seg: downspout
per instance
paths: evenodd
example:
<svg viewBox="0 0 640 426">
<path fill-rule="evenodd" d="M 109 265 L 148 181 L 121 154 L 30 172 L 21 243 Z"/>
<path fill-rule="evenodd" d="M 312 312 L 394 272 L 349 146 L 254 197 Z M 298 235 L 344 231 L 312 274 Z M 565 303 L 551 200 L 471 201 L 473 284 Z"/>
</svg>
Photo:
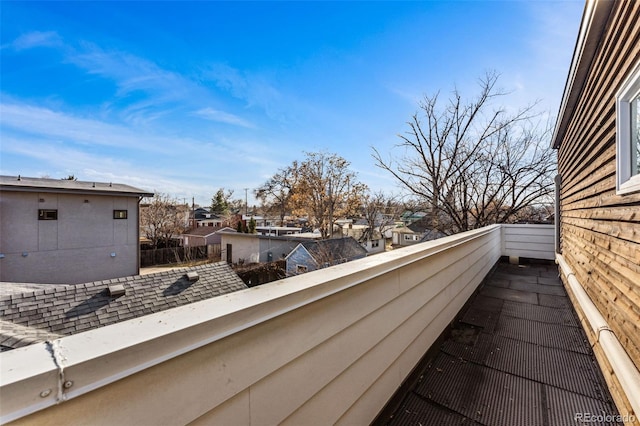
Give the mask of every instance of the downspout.
<svg viewBox="0 0 640 426">
<path fill-rule="evenodd" d="M 560 174 L 557 174 L 554 179 L 555 185 L 555 194 L 554 217 L 555 239 L 555 253 L 560 254 L 562 253 L 561 246 L 561 210 L 560 206 L 561 190 L 562 178 Z"/>
<path fill-rule="evenodd" d="M 601 314 L 577 279 L 574 273 L 561 254 L 556 254 L 556 261 L 567 280 L 568 284 L 571 289 L 591 328 L 596 336 L 596 340 L 600 345 L 618 380 L 636 416 L 640 416 L 640 373 Z"/>
<path fill-rule="evenodd" d="M 137 275 L 140 275 L 140 228 L 141 224 L 140 211 L 140 204 L 142 200 L 144 197 L 139 195 L 138 197 L 137 208 L 137 223 L 138 221 L 136 228 L 136 247 L 137 269 Z"/>
</svg>

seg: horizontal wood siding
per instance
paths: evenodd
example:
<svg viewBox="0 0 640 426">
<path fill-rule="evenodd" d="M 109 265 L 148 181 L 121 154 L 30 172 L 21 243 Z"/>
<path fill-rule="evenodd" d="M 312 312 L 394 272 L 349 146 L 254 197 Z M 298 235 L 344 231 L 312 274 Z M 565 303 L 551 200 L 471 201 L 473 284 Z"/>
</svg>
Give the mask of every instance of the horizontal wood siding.
<svg viewBox="0 0 640 426">
<path fill-rule="evenodd" d="M 640 369 L 640 194 L 616 195 L 616 120 L 615 95 L 640 56 L 640 1 L 619 1 L 614 5 L 601 43 L 594 59 L 581 95 L 559 149 L 559 171 L 562 176 L 561 203 L 561 242 L 563 255 L 571 265 L 577 278 L 605 318 L 636 366 Z M 619 407 L 625 405 L 623 398 L 612 389 Z M 609 383 L 616 383 L 605 365 L 605 375 Z M 596 356 L 601 351 L 595 347 Z"/>
</svg>

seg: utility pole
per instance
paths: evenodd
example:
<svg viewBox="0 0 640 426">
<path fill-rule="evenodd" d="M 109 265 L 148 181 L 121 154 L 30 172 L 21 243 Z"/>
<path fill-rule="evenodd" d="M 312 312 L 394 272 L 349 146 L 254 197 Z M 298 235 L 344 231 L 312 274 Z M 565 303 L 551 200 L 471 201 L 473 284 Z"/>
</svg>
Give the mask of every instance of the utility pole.
<svg viewBox="0 0 640 426">
<path fill-rule="evenodd" d="M 250 188 L 244 188 L 245 192 L 245 216 L 248 216 L 248 189 Z"/>
</svg>

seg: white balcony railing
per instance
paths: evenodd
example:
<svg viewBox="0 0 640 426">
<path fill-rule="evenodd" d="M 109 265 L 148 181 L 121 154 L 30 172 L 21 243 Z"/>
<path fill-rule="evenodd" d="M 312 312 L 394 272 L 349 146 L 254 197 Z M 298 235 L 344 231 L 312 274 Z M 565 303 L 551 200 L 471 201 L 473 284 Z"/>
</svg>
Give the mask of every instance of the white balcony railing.
<svg viewBox="0 0 640 426">
<path fill-rule="evenodd" d="M 233 424 L 365 424 L 372 421 L 411 370 L 453 318 L 502 255 L 521 256 L 539 253 L 536 257 L 553 259 L 553 226 L 500 226 L 496 225 L 378 255 L 113 325 L 0 354 L 1 421 L 37 424 L 89 423 L 94 424 Z"/>
</svg>

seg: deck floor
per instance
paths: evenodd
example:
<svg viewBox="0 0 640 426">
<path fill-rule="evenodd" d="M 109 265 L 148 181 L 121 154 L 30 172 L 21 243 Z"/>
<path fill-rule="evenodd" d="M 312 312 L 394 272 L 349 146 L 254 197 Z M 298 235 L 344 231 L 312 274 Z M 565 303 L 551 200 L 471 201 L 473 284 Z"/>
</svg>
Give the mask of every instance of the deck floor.
<svg viewBox="0 0 640 426">
<path fill-rule="evenodd" d="M 556 265 L 535 264 L 522 266 L 501 263 L 461 312 L 439 350 L 431 351 L 425 366 L 419 368 L 408 392 L 394 397 L 395 402 L 402 400 L 394 414 L 377 423 L 396 426 L 401 425 L 564 425 L 591 424 L 595 416 L 609 415 L 615 419 L 616 410 L 589 344 L 559 278 Z"/>
</svg>

